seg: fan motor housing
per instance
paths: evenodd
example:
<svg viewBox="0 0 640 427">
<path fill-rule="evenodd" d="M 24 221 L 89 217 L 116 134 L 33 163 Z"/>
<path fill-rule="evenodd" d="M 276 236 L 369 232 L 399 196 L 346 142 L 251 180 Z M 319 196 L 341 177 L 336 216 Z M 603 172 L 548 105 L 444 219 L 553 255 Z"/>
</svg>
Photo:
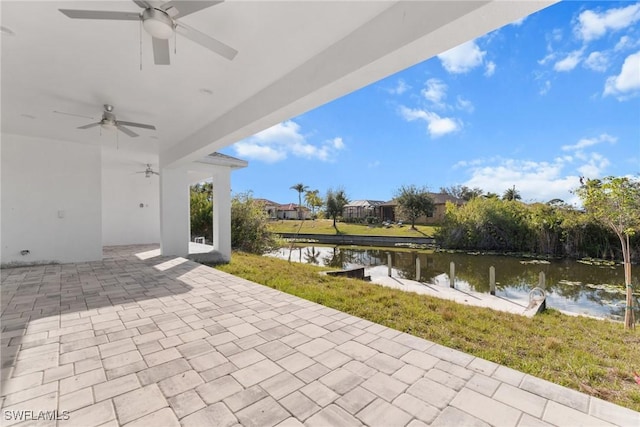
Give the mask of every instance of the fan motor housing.
<svg viewBox="0 0 640 427">
<path fill-rule="evenodd" d="M 174 33 L 174 21 L 166 12 L 160 9 L 152 8 L 147 8 L 142 13 L 143 28 L 153 37 L 159 39 L 169 39 Z"/>
<path fill-rule="evenodd" d="M 113 113 L 106 111 L 103 114 L 102 122 L 105 123 L 110 124 L 114 124 L 115 126 L 116 119 L 115 115 Z"/>
</svg>

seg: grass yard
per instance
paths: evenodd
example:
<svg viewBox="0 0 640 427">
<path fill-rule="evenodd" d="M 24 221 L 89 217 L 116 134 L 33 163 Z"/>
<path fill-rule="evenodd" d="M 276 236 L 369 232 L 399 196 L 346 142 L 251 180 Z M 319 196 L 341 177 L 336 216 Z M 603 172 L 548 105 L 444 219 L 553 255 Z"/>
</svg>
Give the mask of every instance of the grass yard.
<svg viewBox="0 0 640 427">
<path fill-rule="evenodd" d="M 319 219 L 314 221 L 310 220 L 306 220 L 302 222 L 302 227 L 300 230 L 300 220 L 280 220 L 274 221 L 269 224 L 269 228 L 276 233 L 294 233 L 298 232 L 302 234 L 324 234 L 333 235 L 337 234 L 352 235 L 377 236 L 423 237 L 433 237 L 436 227 L 419 225 L 416 226 L 417 230 L 411 230 L 411 226 L 406 224 L 402 226 L 394 225 L 389 228 L 384 227 L 380 225 L 372 225 L 345 223 L 339 222 L 337 225 L 338 231 L 333 226 L 333 220 Z"/>
<path fill-rule="evenodd" d="M 531 319 L 516 315 L 480 308 L 460 305 L 452 302 L 383 287 L 355 280 L 319 275 L 321 267 L 292 263 L 274 258 L 238 253 L 234 253 L 230 264 L 218 266 L 219 269 L 244 278 L 389 327 L 447 346 L 598 397 L 640 412 L 640 386 L 633 380 L 633 371 L 640 371 L 640 330 L 625 332 L 622 324 L 580 317 L 566 316 L 551 310 Z"/>
</svg>

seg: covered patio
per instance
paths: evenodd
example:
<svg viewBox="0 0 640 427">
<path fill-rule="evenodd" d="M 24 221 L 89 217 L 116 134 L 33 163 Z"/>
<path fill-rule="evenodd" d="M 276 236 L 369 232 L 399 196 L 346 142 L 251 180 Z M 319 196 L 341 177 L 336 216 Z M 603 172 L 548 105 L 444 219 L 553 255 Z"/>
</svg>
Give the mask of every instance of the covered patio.
<svg viewBox="0 0 640 427">
<path fill-rule="evenodd" d="M 2 81 L 1 178 L 2 186 L 0 266 L 101 261 L 103 246 L 159 243 L 164 255 L 187 256 L 189 248 L 189 185 L 205 177 L 214 183 L 214 247 L 222 259 L 229 259 L 231 171 L 247 164 L 212 154 L 236 142 L 548 6 L 555 1 L 281 1 L 8 1 L 1 2 Z"/>
<path fill-rule="evenodd" d="M 252 426 L 427 425 L 637 425 L 639 414 L 503 367 L 229 275 L 189 260 L 189 185 L 203 179 L 212 179 L 214 190 L 214 248 L 223 260 L 230 257 L 230 208 L 232 171 L 248 164 L 219 154 L 217 150 L 548 6 L 555 1 L 392 1 L 216 2 L 170 1 L 1 1 L 2 76 L 0 250 L 2 306 L 2 425 L 74 426 Z M 158 7 L 184 24 L 235 49 L 238 55 L 222 55 L 178 33 L 169 38 L 170 49 L 153 40 L 138 17 Z M 58 9 L 105 11 L 127 19 L 73 19 Z M 116 122 L 143 124 L 122 130 Z"/>
<path fill-rule="evenodd" d="M 263 426 L 372 426 L 473 425 L 477 426 L 582 425 L 638 425 L 640 414 L 499 365 L 212 269 L 183 258 L 161 256 L 158 246 L 122 246 L 105 248 L 103 261 L 14 268 L 2 270 L 2 390 L 3 426 L 16 425 L 42 410 L 57 415 L 61 421 L 40 421 L 29 425 L 56 426 Z"/>
</svg>

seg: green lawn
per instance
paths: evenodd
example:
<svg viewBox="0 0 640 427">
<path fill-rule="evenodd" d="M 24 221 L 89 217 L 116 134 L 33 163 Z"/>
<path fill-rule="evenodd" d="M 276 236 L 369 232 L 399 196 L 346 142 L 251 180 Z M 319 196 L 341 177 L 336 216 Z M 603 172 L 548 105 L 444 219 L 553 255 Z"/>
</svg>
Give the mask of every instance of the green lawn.
<svg viewBox="0 0 640 427">
<path fill-rule="evenodd" d="M 417 230 L 411 230 L 410 224 L 401 226 L 395 225 L 388 228 L 380 225 L 375 225 L 353 224 L 337 222 L 337 231 L 333 226 L 332 220 L 321 219 L 323 220 L 306 220 L 302 222 L 302 227 L 300 228 L 301 221 L 297 220 L 281 220 L 270 222 L 269 227 L 274 233 L 294 233 L 298 232 L 302 234 L 326 234 L 333 235 L 337 234 L 373 236 L 425 237 L 433 237 L 436 228 L 432 226 L 424 226 L 420 225 L 416 226 Z"/>
<path fill-rule="evenodd" d="M 640 330 L 625 332 L 623 324 L 580 317 L 566 316 L 551 310 L 531 319 L 516 315 L 480 308 L 461 305 L 448 301 L 387 288 L 356 280 L 319 275 L 320 267 L 291 263 L 278 259 L 234 252 L 231 264 L 217 266 L 221 270 L 365 319 L 442 344 L 633 409 L 640 412 L 640 386 L 634 382 L 632 371 L 640 371 Z"/>
</svg>

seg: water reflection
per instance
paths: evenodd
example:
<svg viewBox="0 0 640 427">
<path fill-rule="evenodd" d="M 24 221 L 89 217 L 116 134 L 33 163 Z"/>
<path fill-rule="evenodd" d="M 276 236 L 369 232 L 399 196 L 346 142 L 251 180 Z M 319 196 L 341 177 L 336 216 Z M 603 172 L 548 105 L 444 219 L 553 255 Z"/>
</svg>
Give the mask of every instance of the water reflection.
<svg viewBox="0 0 640 427">
<path fill-rule="evenodd" d="M 547 263 L 533 263 L 529 260 L 499 256 L 438 253 L 419 253 L 411 250 L 390 252 L 383 249 L 373 249 L 354 247 L 303 246 L 291 249 L 283 248 L 270 255 L 299 262 L 345 269 L 359 267 L 372 267 L 365 273 L 371 275 L 386 274 L 386 268 L 372 268 L 387 265 L 387 253 L 391 254 L 393 267 L 392 274 L 397 278 L 416 279 L 416 259 L 420 258 L 421 272 L 420 281 L 436 285 L 448 286 L 448 275 L 450 262 L 454 262 L 456 267 L 456 289 L 489 292 L 489 268 L 494 265 L 496 272 L 496 293 L 503 297 L 522 300 L 526 298 L 530 290 L 538 284 L 539 272 L 544 272 L 546 276 L 545 290 L 548 294 L 547 306 L 572 312 L 604 317 L 620 318 L 624 316 L 624 272 L 622 266 L 603 266 L 587 265 L 571 260 L 554 260 Z M 639 288 L 638 268 L 634 268 L 632 277 L 635 290 Z M 636 307 L 640 302 L 640 298 L 635 296 Z"/>
</svg>

